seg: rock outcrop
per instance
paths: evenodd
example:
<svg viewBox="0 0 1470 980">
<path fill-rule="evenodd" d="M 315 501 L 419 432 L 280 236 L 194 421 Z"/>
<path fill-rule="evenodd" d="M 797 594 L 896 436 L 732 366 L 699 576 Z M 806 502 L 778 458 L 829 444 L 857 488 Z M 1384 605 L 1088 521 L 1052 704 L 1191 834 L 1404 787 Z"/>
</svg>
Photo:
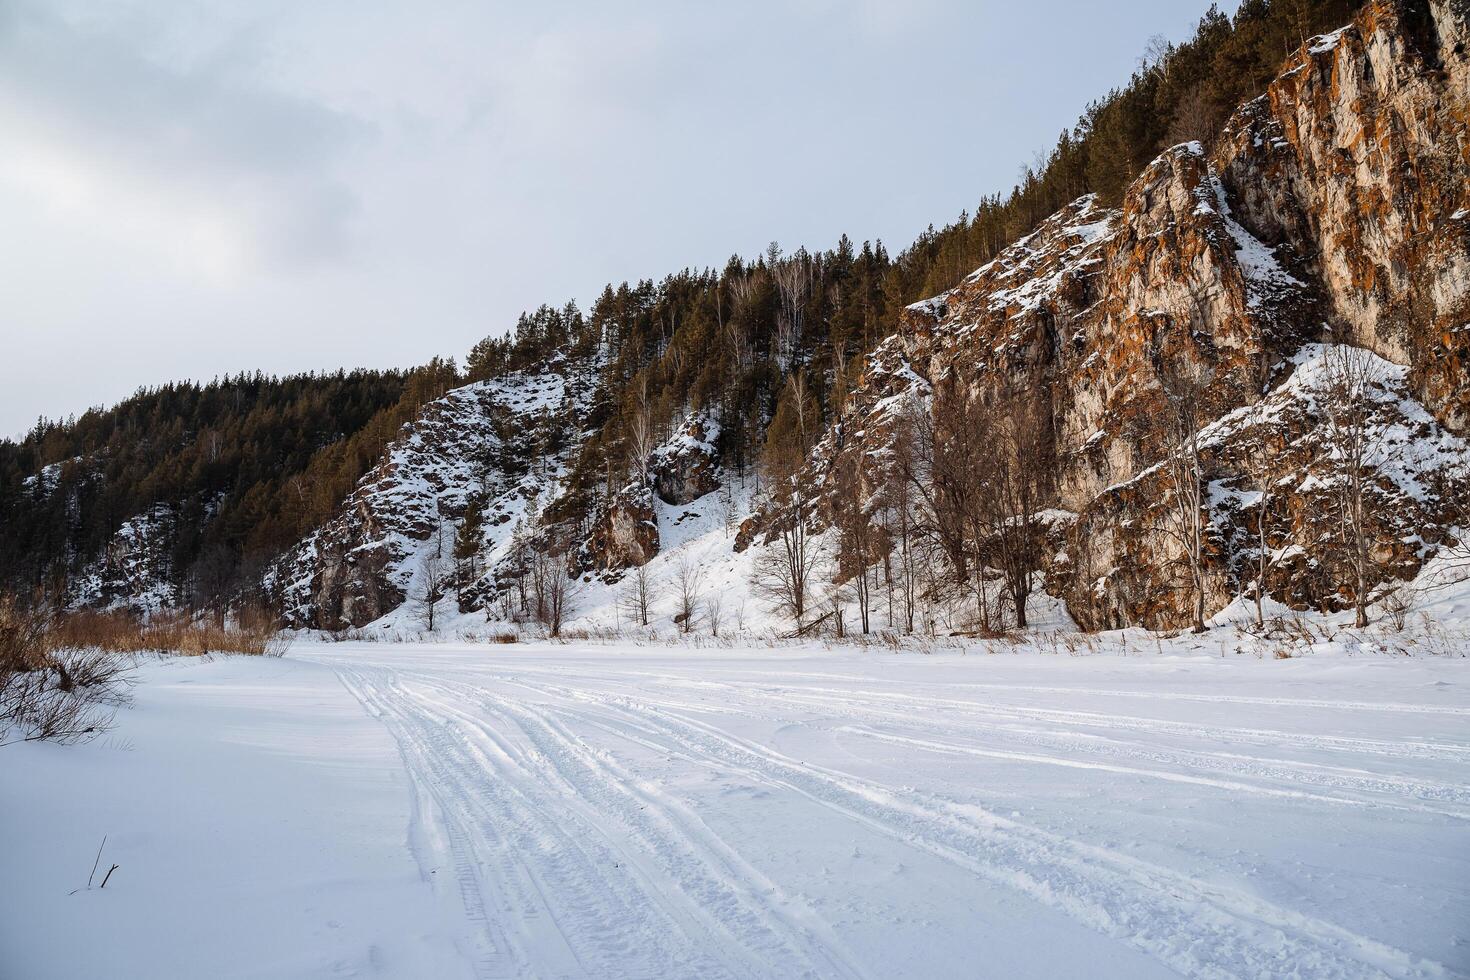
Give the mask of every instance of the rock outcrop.
<svg viewBox="0 0 1470 980">
<path fill-rule="evenodd" d="M 69 607 L 128 611 L 145 616 L 176 605 L 177 597 L 171 584 L 172 560 L 171 551 L 176 516 L 170 507 L 158 505 L 124 522 L 114 534 L 96 561 L 70 583 L 66 599 Z"/>
<path fill-rule="evenodd" d="M 603 571 L 614 571 L 644 565 L 658 553 L 660 542 L 659 527 L 649 488 L 633 485 L 619 492 L 604 508 L 584 546 L 577 564 Z"/>
<path fill-rule="evenodd" d="M 686 504 L 718 489 L 718 453 L 716 445 L 719 435 L 719 423 L 704 415 L 690 415 L 681 425 L 674 437 L 655 449 L 650 455 L 647 470 L 654 493 L 667 504 L 676 505 Z"/>
<path fill-rule="evenodd" d="M 1450 429 L 1463 433 L 1470 424 L 1470 391 L 1465 384 L 1470 338 L 1470 132 L 1470 6 L 1456 0 L 1407 3 L 1376 0 L 1348 27 L 1306 43 L 1262 97 L 1244 107 L 1231 121 L 1215 153 L 1215 164 L 1241 222 L 1264 240 L 1291 248 L 1326 302 L 1333 326 L 1347 339 L 1409 368 L 1412 392 Z"/>
<path fill-rule="evenodd" d="M 571 425 L 587 395 L 575 366 L 562 363 L 543 373 L 517 374 L 456 389 L 429 405 L 415 422 L 408 424 L 380 463 L 362 479 L 337 516 L 286 555 L 267 578 L 291 625 L 328 629 L 361 626 L 400 606 L 409 596 L 428 551 L 440 556 L 451 549 L 456 526 L 472 496 L 484 506 L 484 550 L 489 556 L 508 546 L 514 533 L 535 522 L 538 507 L 555 493 L 572 439 L 550 436 Z M 562 445 L 556 452 L 536 449 L 547 445 Z"/>
<path fill-rule="evenodd" d="M 658 516 L 654 498 L 669 506 L 683 506 L 719 489 L 718 423 L 708 416 L 697 414 L 688 416 L 669 439 L 652 450 L 645 462 L 643 483 L 634 482 L 611 496 L 600 509 L 591 532 L 573 562 L 574 570 L 592 569 L 616 574 L 620 570 L 644 565 L 659 553 L 661 542 Z"/>
</svg>

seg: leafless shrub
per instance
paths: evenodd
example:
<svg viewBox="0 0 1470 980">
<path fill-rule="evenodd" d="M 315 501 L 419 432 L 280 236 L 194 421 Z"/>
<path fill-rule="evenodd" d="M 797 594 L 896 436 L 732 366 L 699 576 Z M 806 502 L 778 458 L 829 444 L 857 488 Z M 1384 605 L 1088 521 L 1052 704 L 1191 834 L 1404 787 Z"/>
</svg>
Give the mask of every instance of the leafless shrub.
<svg viewBox="0 0 1470 980">
<path fill-rule="evenodd" d="M 39 740 L 71 742 L 94 736 L 110 727 L 111 708 L 126 701 L 128 663 L 118 653 L 94 647 L 75 648 L 58 645 L 55 614 L 45 603 L 10 594 L 0 595 L 0 745 Z"/>
<path fill-rule="evenodd" d="M 711 636 L 718 637 L 723 620 L 723 600 L 719 593 L 715 593 L 706 599 L 704 603 L 705 617 L 710 630 Z"/>
<path fill-rule="evenodd" d="M 64 692 L 80 692 L 93 703 L 120 706 L 129 702 L 128 691 L 131 685 L 132 660 L 125 655 L 96 648 L 61 648 L 50 655 L 50 669 L 55 672 L 57 689 Z"/>
<path fill-rule="evenodd" d="M 29 600 L 13 593 L 0 594 L 0 671 L 24 672 L 39 669 L 45 665 L 55 616 L 45 604 L 37 600 Z"/>
<path fill-rule="evenodd" d="M 1383 591 L 1379 601 L 1379 606 L 1391 627 L 1397 632 L 1403 633 L 1416 603 L 1415 591 L 1409 583 L 1395 582 Z"/>
<path fill-rule="evenodd" d="M 21 742 L 46 741 L 70 743 L 87 739 L 107 730 L 111 723 L 111 711 L 91 699 L 89 691 L 75 689 L 64 690 L 56 686 L 53 671 L 44 670 L 12 675 L 0 680 L 0 746 Z"/>
</svg>

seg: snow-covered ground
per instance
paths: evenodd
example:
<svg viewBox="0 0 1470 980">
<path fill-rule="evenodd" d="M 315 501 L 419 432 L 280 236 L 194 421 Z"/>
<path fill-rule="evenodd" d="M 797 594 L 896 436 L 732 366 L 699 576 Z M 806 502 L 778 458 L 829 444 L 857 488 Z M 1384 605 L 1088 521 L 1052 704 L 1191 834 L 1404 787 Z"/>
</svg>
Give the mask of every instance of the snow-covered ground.
<svg viewBox="0 0 1470 980">
<path fill-rule="evenodd" d="M 1470 974 L 1470 659 L 1329 653 L 1280 661 L 1233 653 L 1218 629 L 1204 643 L 1139 641 L 1090 655 L 940 650 L 928 655 L 812 646 L 749 650 L 618 645 L 298 644 L 284 660 L 156 661 L 141 669 L 135 702 L 109 737 L 84 746 L 19 745 L 0 748 L 0 974 L 7 977 L 994 976 L 1437 976 Z M 102 836 L 101 872 L 120 864 L 106 890 L 84 886 Z"/>
</svg>

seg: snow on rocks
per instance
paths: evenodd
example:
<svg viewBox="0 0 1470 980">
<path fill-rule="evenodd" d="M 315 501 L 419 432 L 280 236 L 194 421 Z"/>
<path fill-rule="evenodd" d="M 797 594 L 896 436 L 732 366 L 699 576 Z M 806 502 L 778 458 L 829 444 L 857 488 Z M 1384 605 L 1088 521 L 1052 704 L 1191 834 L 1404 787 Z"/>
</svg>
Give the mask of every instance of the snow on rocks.
<svg viewBox="0 0 1470 980">
<path fill-rule="evenodd" d="M 172 532 L 175 516 L 170 507 L 158 505 L 124 522 L 113 535 L 98 558 L 68 584 L 66 600 L 69 608 L 124 610 L 146 615 L 172 607 L 175 603 L 175 590 L 170 583 Z"/>
<path fill-rule="evenodd" d="M 487 568 L 508 549 L 516 532 L 533 529 L 540 509 L 557 494 L 569 454 L 581 432 L 576 423 L 587 407 L 589 366 L 558 360 L 542 371 L 518 373 L 454 390 L 427 406 L 388 449 L 382 461 L 362 479 L 336 516 L 279 562 L 273 574 L 290 624 L 332 629 L 365 625 L 400 607 L 416 588 L 425 554 L 445 555 L 453 545 L 455 526 L 472 496 L 484 505 Z"/>
<path fill-rule="evenodd" d="M 1328 422 L 1332 359 L 1347 356 L 1363 358 L 1364 372 L 1375 380 L 1366 390 L 1363 464 L 1375 521 L 1375 562 L 1384 578 L 1411 580 L 1425 559 L 1451 539 L 1447 532 L 1457 495 L 1470 494 L 1470 443 L 1446 431 L 1408 392 L 1407 369 L 1359 349 L 1317 343 L 1305 345 L 1287 364 L 1292 373 L 1256 404 L 1239 407 L 1202 427 L 1198 437 L 1206 483 L 1205 517 L 1211 546 L 1206 557 L 1210 608 L 1219 608 L 1255 585 L 1260 522 L 1265 519 L 1272 557 L 1266 588 L 1271 599 L 1295 609 L 1339 608 L 1346 602 L 1331 571 L 1339 545 L 1337 484 L 1342 468 Z M 1077 528 L 1080 535 L 1069 545 L 1082 559 L 1066 589 L 1086 590 L 1090 602 L 1072 602 L 1081 616 L 1103 614 L 1086 623 L 1095 627 L 1150 618 L 1139 597 L 1159 593 L 1167 579 L 1139 589 L 1133 579 L 1167 573 L 1172 563 L 1153 550 L 1167 547 L 1168 477 L 1161 463 L 1102 493 Z M 1099 591 L 1097 571 L 1108 587 Z M 1100 535 L 1100 526 L 1117 528 Z"/>
<path fill-rule="evenodd" d="M 653 490 L 662 501 L 669 504 L 685 504 L 717 489 L 718 452 L 717 447 L 720 431 L 718 422 L 707 414 L 701 413 L 688 416 L 668 440 L 654 449 L 648 461 L 648 473 Z"/>
</svg>

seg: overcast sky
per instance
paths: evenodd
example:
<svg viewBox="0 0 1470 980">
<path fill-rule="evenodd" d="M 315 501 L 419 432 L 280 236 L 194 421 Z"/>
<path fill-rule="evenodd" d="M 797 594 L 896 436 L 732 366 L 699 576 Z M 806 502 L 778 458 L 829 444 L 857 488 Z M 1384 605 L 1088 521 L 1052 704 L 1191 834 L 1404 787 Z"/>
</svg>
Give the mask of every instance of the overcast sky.
<svg viewBox="0 0 1470 980">
<path fill-rule="evenodd" d="M 1018 171 L 1095 97 L 1127 78 L 1150 35 L 1187 36 L 1207 0 L 954 0 L 819 0 L 637 3 L 475 2 L 74 0 L 0 0 L 0 436 L 124 397 L 139 386 L 259 368 L 269 372 L 419 364 L 436 354 L 461 356 L 480 337 L 507 329 L 521 310 L 574 297 L 587 306 L 604 285 L 758 253 L 769 241 L 825 249 L 844 231 L 855 240 L 882 238 L 895 253 L 929 223 L 942 224 L 989 192 L 1010 188 Z"/>
</svg>

